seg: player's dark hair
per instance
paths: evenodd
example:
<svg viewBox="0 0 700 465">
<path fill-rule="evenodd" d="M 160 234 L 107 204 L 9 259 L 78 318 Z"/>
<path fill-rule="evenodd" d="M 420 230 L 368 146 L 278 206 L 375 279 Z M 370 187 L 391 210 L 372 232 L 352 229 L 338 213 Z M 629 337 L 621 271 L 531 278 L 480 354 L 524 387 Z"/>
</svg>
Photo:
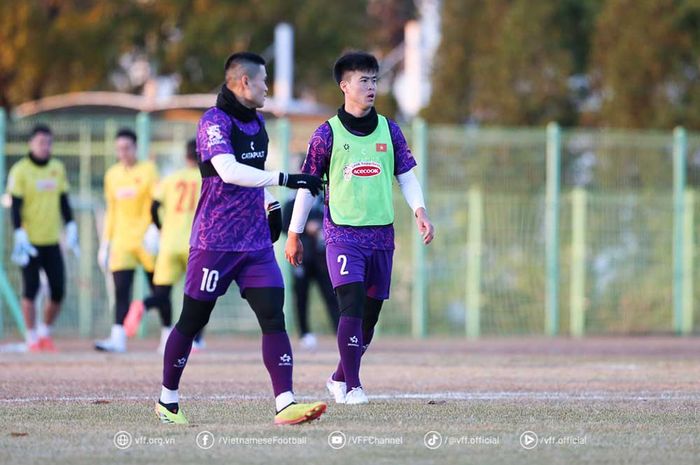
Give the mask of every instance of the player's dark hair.
<svg viewBox="0 0 700 465">
<path fill-rule="evenodd" d="M 378 60 L 372 55 L 365 52 L 350 52 L 341 56 L 334 64 L 333 73 L 335 79 L 338 84 L 343 80 L 343 77 L 346 72 L 357 71 L 364 71 L 377 73 L 379 69 Z"/>
<path fill-rule="evenodd" d="M 194 161 L 198 161 L 198 157 L 196 151 L 196 140 L 193 138 L 187 142 L 186 149 L 186 158 L 189 160 Z"/>
<path fill-rule="evenodd" d="M 257 54 L 250 52 L 238 52 L 233 54 L 228 57 L 225 63 L 224 70 L 225 72 L 237 65 L 244 65 L 248 64 L 265 65 L 266 63 L 263 57 Z"/>
<path fill-rule="evenodd" d="M 42 133 L 40 134 L 45 134 L 51 136 L 52 132 L 49 126 L 45 124 L 40 123 L 35 125 L 34 125 L 30 132 L 30 139 L 34 137 L 36 135 Z"/>
<path fill-rule="evenodd" d="M 118 131 L 115 138 L 116 139 L 122 137 L 130 138 L 135 145 L 137 141 L 137 137 L 136 133 L 132 130 L 128 128 L 123 128 L 119 130 Z"/>
</svg>

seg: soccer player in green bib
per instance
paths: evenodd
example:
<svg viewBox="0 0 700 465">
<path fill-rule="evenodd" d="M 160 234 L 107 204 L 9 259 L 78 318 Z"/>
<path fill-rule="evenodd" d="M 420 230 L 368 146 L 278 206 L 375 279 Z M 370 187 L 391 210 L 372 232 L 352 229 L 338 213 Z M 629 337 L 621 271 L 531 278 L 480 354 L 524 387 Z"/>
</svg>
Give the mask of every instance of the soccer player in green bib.
<svg viewBox="0 0 700 465">
<path fill-rule="evenodd" d="M 434 228 L 427 215 L 421 187 L 412 170 L 417 164 L 397 123 L 377 113 L 374 107 L 378 68 L 376 57 L 363 52 L 352 52 L 341 56 L 334 65 L 334 77 L 344 95 L 344 104 L 335 116 L 320 126 L 311 137 L 302 173 L 325 177 L 329 181 L 326 195 L 323 227 L 326 244 L 326 258 L 331 280 L 338 299 L 340 314 L 337 336 L 340 361 L 335 371 L 327 380 L 327 387 L 337 403 L 364 404 L 368 401 L 359 377 L 361 357 L 371 342 L 382 305 L 389 296 L 394 244 L 392 180 L 396 178 L 406 200 L 414 214 L 417 227 L 426 245 L 433 240 Z M 303 247 L 298 235 L 303 231 L 313 200 L 304 189 L 297 193 L 285 250 L 286 259 L 294 266 L 299 266 L 303 255 Z"/>
</svg>

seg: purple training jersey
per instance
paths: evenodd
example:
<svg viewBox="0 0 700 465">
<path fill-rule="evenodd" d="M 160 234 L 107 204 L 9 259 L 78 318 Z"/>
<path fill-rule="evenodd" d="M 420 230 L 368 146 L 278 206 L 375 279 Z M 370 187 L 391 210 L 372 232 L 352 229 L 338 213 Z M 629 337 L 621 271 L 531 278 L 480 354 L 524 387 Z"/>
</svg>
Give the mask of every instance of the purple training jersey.
<svg viewBox="0 0 700 465">
<path fill-rule="evenodd" d="M 214 251 L 231 251 L 240 252 L 261 250 L 271 247 L 271 238 L 264 205 L 264 189 L 239 186 L 226 183 L 218 176 L 203 177 L 200 198 L 193 222 L 190 240 L 191 248 Z M 214 156 L 222 154 L 233 154 L 247 158 L 265 158 L 267 147 L 255 147 L 251 141 L 249 153 L 238 154 L 234 152 L 232 137 L 236 130 L 248 136 L 254 136 L 264 131 L 264 121 L 261 116 L 250 122 L 242 122 L 230 116 L 220 109 L 215 107 L 205 112 L 199 122 L 196 141 L 202 164 L 210 161 Z"/>
<path fill-rule="evenodd" d="M 380 250 L 391 250 L 395 249 L 394 230 L 393 225 L 370 227 L 363 227 L 341 226 L 334 224 L 330 219 L 328 204 L 328 198 L 326 196 L 324 214 L 324 233 L 327 244 L 354 244 L 371 249 Z M 333 136 L 330 126 L 326 121 L 315 131 L 310 140 L 307 156 L 302 167 L 302 173 L 322 176 L 328 172 L 332 150 Z M 395 163 L 394 174 L 396 176 L 408 172 L 417 164 L 411 153 L 406 140 L 400 128 L 397 123 L 387 118 L 394 150 Z"/>
</svg>

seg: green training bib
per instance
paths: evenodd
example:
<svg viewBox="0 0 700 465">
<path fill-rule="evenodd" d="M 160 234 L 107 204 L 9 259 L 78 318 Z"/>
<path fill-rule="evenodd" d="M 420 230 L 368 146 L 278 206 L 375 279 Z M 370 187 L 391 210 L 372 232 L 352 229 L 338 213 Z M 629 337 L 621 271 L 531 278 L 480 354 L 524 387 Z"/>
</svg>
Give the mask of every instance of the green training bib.
<svg viewBox="0 0 700 465">
<path fill-rule="evenodd" d="M 335 224 L 349 226 L 383 226 L 393 224 L 394 214 L 392 192 L 392 179 L 394 172 L 394 152 L 388 122 L 384 116 L 378 115 L 378 124 L 376 129 L 366 136 L 357 136 L 349 132 L 342 124 L 336 115 L 328 121 L 333 131 L 333 143 L 329 171 L 329 206 L 331 219 Z"/>
</svg>

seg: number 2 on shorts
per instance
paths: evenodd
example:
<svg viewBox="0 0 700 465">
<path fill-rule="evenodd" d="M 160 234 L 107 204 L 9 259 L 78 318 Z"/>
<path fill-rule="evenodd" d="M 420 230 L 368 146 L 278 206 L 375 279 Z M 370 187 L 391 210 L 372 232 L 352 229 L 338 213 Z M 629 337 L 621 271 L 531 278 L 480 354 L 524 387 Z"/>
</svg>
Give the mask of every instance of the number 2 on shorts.
<svg viewBox="0 0 700 465">
<path fill-rule="evenodd" d="M 347 262 L 347 256 L 343 254 L 337 256 L 337 263 L 341 263 L 340 271 L 340 275 L 347 275 L 350 273 L 346 270 Z"/>
</svg>

